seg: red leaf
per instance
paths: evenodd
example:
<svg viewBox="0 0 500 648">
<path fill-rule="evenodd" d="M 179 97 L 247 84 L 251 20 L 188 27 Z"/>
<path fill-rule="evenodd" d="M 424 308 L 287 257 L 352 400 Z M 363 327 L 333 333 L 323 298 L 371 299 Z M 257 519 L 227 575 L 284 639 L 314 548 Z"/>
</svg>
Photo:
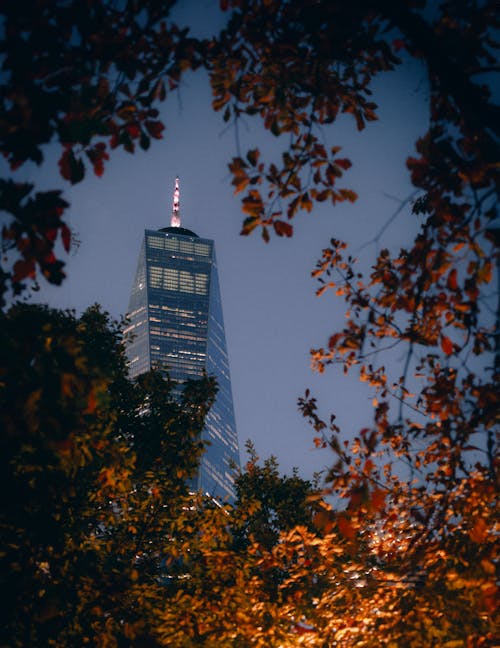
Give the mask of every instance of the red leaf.
<svg viewBox="0 0 500 648">
<path fill-rule="evenodd" d="M 17 260 L 13 267 L 13 271 L 12 282 L 14 283 L 18 282 L 27 277 L 35 278 L 35 264 L 34 259 L 29 259 L 27 260 Z"/>
<path fill-rule="evenodd" d="M 64 248 L 66 252 L 69 252 L 71 244 L 71 232 L 67 225 L 63 224 L 62 223 L 61 230 L 61 236 Z"/>
<path fill-rule="evenodd" d="M 367 459 L 365 462 L 364 468 L 364 472 L 368 475 L 370 474 L 375 466 L 372 460 L 371 459 Z"/>
<path fill-rule="evenodd" d="M 57 235 L 57 229 L 55 228 L 46 229 L 44 235 L 46 239 L 53 242 L 56 239 Z"/>
<path fill-rule="evenodd" d="M 156 139 L 162 138 L 162 133 L 165 127 L 161 122 L 148 120 L 145 123 L 146 128 L 151 136 Z"/>
<path fill-rule="evenodd" d="M 449 274 L 447 280 L 447 287 L 451 290 L 457 290 L 458 285 L 457 282 L 457 271 L 456 269 L 452 269 Z"/>
<path fill-rule="evenodd" d="M 252 149 L 247 152 L 247 159 L 250 163 L 252 166 L 256 166 L 260 153 L 258 149 Z"/>
<path fill-rule="evenodd" d="M 280 236 L 292 237 L 293 233 L 293 227 L 289 224 L 285 222 L 281 221 L 274 221 L 273 225 L 276 233 L 279 237 Z"/>
<path fill-rule="evenodd" d="M 61 176 L 73 184 L 80 182 L 84 178 L 85 168 L 82 160 L 75 157 L 73 150 L 70 148 L 64 151 L 58 163 L 60 170 Z"/>
<path fill-rule="evenodd" d="M 451 355 L 453 352 L 453 344 L 451 340 L 446 336 L 443 335 L 441 338 L 441 347 L 444 352 L 448 355 Z"/>
<path fill-rule="evenodd" d="M 67 148 L 63 153 L 58 163 L 60 170 L 61 175 L 65 180 L 70 180 L 71 176 L 71 172 L 70 159 L 71 150 Z"/>
<path fill-rule="evenodd" d="M 129 123 L 126 125 L 126 129 L 128 133 L 132 138 L 136 138 L 139 137 L 141 131 L 137 123 Z"/>
<path fill-rule="evenodd" d="M 371 495 L 370 501 L 373 508 L 377 511 L 383 508 L 385 503 L 385 498 L 386 494 L 384 490 L 380 489 L 374 489 Z"/>
<path fill-rule="evenodd" d="M 94 172 L 96 176 L 101 177 L 104 171 L 104 160 L 109 160 L 109 156 L 106 151 L 106 147 L 104 143 L 97 143 L 94 147 L 87 150 L 86 153 L 91 162 L 93 166 Z"/>
<path fill-rule="evenodd" d="M 335 164 L 336 164 L 345 170 L 349 169 L 352 165 L 352 164 L 349 159 L 345 158 L 341 158 L 343 159 L 337 159 L 335 160 Z"/>
</svg>

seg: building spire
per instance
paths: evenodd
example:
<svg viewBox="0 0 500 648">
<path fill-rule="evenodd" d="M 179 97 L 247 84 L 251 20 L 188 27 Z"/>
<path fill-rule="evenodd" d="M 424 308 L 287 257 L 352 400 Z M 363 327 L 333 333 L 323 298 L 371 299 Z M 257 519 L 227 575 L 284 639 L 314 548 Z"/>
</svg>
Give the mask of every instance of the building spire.
<svg viewBox="0 0 500 648">
<path fill-rule="evenodd" d="M 173 199 L 171 219 L 170 223 L 171 227 L 181 227 L 180 210 L 180 197 L 179 182 L 179 178 L 177 175 L 175 182 L 175 186 L 174 190 Z"/>
</svg>

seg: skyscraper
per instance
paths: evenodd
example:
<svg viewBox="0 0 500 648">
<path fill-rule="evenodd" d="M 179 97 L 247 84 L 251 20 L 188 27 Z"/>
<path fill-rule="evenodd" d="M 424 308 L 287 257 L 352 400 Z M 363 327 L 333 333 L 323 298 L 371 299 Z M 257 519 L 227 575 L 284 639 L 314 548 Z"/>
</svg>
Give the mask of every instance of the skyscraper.
<svg viewBox="0 0 500 648">
<path fill-rule="evenodd" d="M 216 377 L 219 389 L 216 400 L 207 417 L 202 437 L 210 442 L 201 462 L 195 487 L 212 496 L 224 498 L 234 496 L 233 478 L 234 466 L 240 464 L 221 300 L 214 242 L 197 236 L 194 232 L 181 227 L 179 207 L 179 182 L 176 178 L 170 227 L 157 230 L 145 230 L 130 298 L 128 312 L 130 323 L 125 332 L 134 335 L 126 348 L 130 364 L 130 374 L 133 378 L 155 366 L 165 370 L 178 382 L 202 377 L 204 371 Z"/>
</svg>

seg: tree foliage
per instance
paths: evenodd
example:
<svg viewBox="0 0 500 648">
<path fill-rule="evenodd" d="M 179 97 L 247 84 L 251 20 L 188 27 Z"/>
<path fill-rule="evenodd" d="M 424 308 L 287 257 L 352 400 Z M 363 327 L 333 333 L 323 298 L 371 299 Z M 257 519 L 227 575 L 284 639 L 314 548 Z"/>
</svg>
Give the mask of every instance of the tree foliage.
<svg viewBox="0 0 500 648">
<path fill-rule="evenodd" d="M 404 55 L 423 61 L 429 80 L 429 128 L 406 163 L 417 194 L 411 213 L 422 223 L 416 238 L 400 251 L 381 249 L 366 276 L 344 242 L 332 237 L 313 272 L 320 296 L 333 294 L 346 302 L 346 324 L 311 354 L 315 369 L 354 372 L 374 389 L 373 419 L 360 431 L 339 430 L 334 418 L 324 421 L 315 398 L 308 391 L 298 405 L 313 426 L 316 444 L 332 451 L 332 462 L 322 498 L 296 476 L 281 479 L 272 460 L 261 467 L 252 455 L 234 509 L 209 505 L 186 509 L 181 494 L 183 479 L 194 466 L 188 449 L 174 460 L 181 468 L 178 483 L 153 462 L 162 451 L 165 401 L 178 417 L 195 415 L 200 403 L 181 412 L 168 396 L 169 386 L 152 374 L 133 387 L 123 377 L 115 393 L 107 369 L 92 369 L 81 326 L 66 316 L 36 315 L 37 335 L 20 337 L 22 310 L 14 331 L 7 320 L 5 400 L 16 414 L 5 419 L 7 454 L 2 453 L 6 485 L 15 484 L 24 503 L 18 510 L 5 501 L 9 515 L 23 518 L 7 528 L 14 610 L 29 612 L 38 623 L 22 632 L 69 633 L 122 638 L 133 643 L 143 633 L 163 645 L 292 646 L 491 646 L 495 644 L 498 549 L 498 401 L 500 366 L 497 227 L 499 110 L 492 100 L 490 74 L 497 72 L 496 8 L 492 0 L 443 2 L 436 6 L 421 1 L 223 0 L 220 7 L 230 12 L 227 26 L 212 40 L 197 41 L 173 24 L 164 24 L 172 3 L 89 3 L 12 3 L 6 8 L 0 145 L 12 169 L 30 160 L 40 164 L 46 143 L 61 143 L 60 173 L 65 180 L 80 182 L 88 165 L 100 176 L 111 149 L 145 147 L 163 131 L 154 105 L 178 84 L 183 71 L 204 65 L 211 79 L 214 107 L 226 122 L 253 117 L 284 145 L 280 162 L 266 162 L 255 147 L 229 163 L 235 192 L 242 193 L 243 235 L 260 230 L 263 237 L 293 235 L 292 218 L 322 202 L 355 202 L 357 194 L 344 183 L 351 164 L 347 153 L 324 143 L 328 125 L 349 114 L 360 131 L 378 116 L 370 88 L 379 74 L 396 68 Z M 64 278 L 62 264 L 53 251 L 58 235 L 69 250 L 71 234 L 62 217 L 67 204 L 59 191 L 32 194 L 33 187 L 6 180 L 1 184 L 0 207 L 12 217 L 3 230 L 3 247 L 18 252 L 1 277 L 17 291 L 39 271 L 56 284 Z M 168 510 L 170 529 L 141 560 L 125 552 L 154 496 L 157 481 L 175 494 L 175 515 Z M 55 548 L 68 553 L 66 572 L 51 572 L 48 555 Z M 58 539 L 49 545 L 37 521 L 44 506 Z M 148 394 L 158 416 L 137 415 Z M 93 496 L 101 514 L 83 525 Z M 147 444 L 130 444 L 137 428 Z M 159 555 L 168 567 L 159 583 Z M 92 616 L 93 591 L 100 602 Z M 25 582 L 29 594 L 19 603 Z M 404 361 L 395 364 L 393 348 Z"/>
<path fill-rule="evenodd" d="M 321 530 L 334 532 L 330 549 L 334 556 L 341 536 L 351 545 L 353 571 L 360 586 L 332 588 L 320 597 L 309 618 L 328 645 L 438 645 L 492 645 L 494 637 L 497 553 L 498 399 L 500 369 L 498 304 L 492 294 L 494 269 L 498 259 L 498 233 L 492 232 L 498 205 L 498 107 L 493 105 L 486 72 L 498 72 L 493 26 L 497 24 L 493 3 L 444 2 L 433 12 L 422 3 L 362 2 L 249 2 L 235 0 L 229 24 L 214 44 L 211 74 L 215 108 L 229 118 L 255 115 L 274 136 L 287 135 L 281 165 L 263 163 L 257 149 L 233 160 L 230 167 L 236 192 L 244 192 L 243 209 L 247 214 L 242 234 L 261 228 L 263 237 L 293 234 L 289 221 L 300 211 L 311 211 L 315 202 L 354 200 L 356 195 L 338 185 L 351 162 L 335 147 L 324 147 L 321 128 L 345 113 L 352 115 L 358 130 L 377 117 L 370 87 L 375 76 L 400 64 L 399 50 L 426 63 L 430 90 L 429 130 L 416 144 L 416 154 L 406 162 L 418 194 L 412 213 L 422 219 L 422 228 L 410 246 L 397 252 L 381 249 L 366 277 L 344 242 L 332 238 L 312 274 L 320 283 L 318 295 L 333 291 L 346 302 L 346 326 L 332 333 L 326 345 L 312 351 L 313 367 L 322 372 L 332 364 L 357 375 L 374 389 L 374 421 L 354 435 L 321 418 L 316 401 L 308 392 L 298 405 L 315 430 L 317 445 L 330 448 L 334 456 L 325 491 L 335 496 L 337 512 L 318 517 Z M 404 359 L 399 373 L 390 350 L 396 349 Z"/>
<path fill-rule="evenodd" d="M 200 435 L 204 419 L 215 393 L 212 379 L 186 385 L 181 401 L 172 394 L 172 383 L 157 373 L 144 374 L 138 382 L 129 381 L 119 326 L 94 306 L 76 320 L 73 314 L 40 307 L 17 306 L 2 317 L 1 372 L 1 464 L 2 592 L 2 644 L 11 646 L 74 645 L 130 645 L 130 639 L 148 635 L 150 619 L 165 594 L 161 581 L 161 566 L 169 550 L 168 537 L 190 500 L 186 481 L 195 474 L 203 448 Z"/>
<path fill-rule="evenodd" d="M 168 379 L 153 371 L 132 382 L 127 375 L 120 327 L 94 306 L 77 319 L 72 313 L 19 304 L 2 316 L 0 408 L 3 434 L 1 441 L 2 616 L 1 641 L 6 646 L 92 645 L 97 646 L 233 646 L 270 645 L 291 633 L 289 616 L 280 617 L 281 589 L 287 571 L 271 565 L 271 553 L 280 542 L 280 532 L 301 523 L 312 529 L 315 504 L 308 501 L 313 486 L 296 475 L 289 478 L 280 476 L 274 459 L 260 464 L 252 452 L 247 472 L 238 479 L 238 502 L 234 508 L 189 492 L 187 483 L 196 471 L 203 448 L 200 436 L 206 414 L 216 394 L 212 379 L 186 383 L 181 400 Z M 295 507 L 295 515 L 286 515 L 290 505 Z"/>
<path fill-rule="evenodd" d="M 2 83 L 0 87 L 0 148 L 13 171 L 29 161 L 42 164 L 46 144 L 57 142 L 62 147 L 58 164 L 61 177 L 73 184 L 80 182 L 89 169 L 101 177 L 112 150 L 121 148 L 132 154 L 137 146 L 147 151 L 152 140 L 161 138 L 164 128 L 155 105 L 177 87 L 182 71 L 200 65 L 200 46 L 174 24 L 167 22 L 173 1 L 123 2 L 119 6 L 107 1 L 89 2 L 7 2 L 2 6 Z M 60 237 L 67 252 L 70 246 L 71 233 L 63 218 L 67 204 L 59 190 L 33 193 L 33 184 L 2 180 L 0 184 L 0 209 L 10 215 L 11 221 L 2 229 L 3 249 L 14 249 L 20 258 L 16 260 L 11 271 L 3 270 L 3 286 L 12 284 L 16 294 L 22 289 L 24 280 L 34 279 L 40 271 L 50 282 L 58 284 L 64 279 L 63 262 L 55 257 L 55 242 Z"/>
</svg>

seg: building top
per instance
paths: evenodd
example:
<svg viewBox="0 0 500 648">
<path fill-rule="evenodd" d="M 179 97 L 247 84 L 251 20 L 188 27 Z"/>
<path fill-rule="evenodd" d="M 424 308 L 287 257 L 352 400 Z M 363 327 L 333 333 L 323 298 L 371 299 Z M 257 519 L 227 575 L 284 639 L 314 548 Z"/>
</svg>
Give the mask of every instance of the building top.
<svg viewBox="0 0 500 648">
<path fill-rule="evenodd" d="M 177 176 L 175 180 L 173 199 L 170 225 L 171 226 L 159 229 L 160 232 L 199 238 L 197 234 L 186 228 L 181 227 L 180 208 L 180 196 L 179 177 Z"/>
<path fill-rule="evenodd" d="M 162 228 L 158 231 L 173 234 L 178 235 L 194 237 L 199 238 L 197 234 L 190 230 L 179 226 L 172 226 L 168 227 Z"/>
</svg>

